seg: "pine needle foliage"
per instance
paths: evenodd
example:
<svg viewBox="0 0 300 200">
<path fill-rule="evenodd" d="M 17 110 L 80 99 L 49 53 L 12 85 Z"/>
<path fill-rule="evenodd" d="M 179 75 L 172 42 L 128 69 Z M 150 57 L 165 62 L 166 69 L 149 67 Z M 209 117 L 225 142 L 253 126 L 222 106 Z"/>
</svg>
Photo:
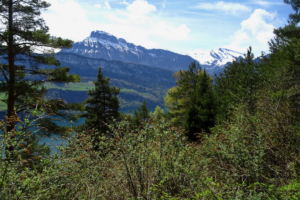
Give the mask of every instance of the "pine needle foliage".
<svg viewBox="0 0 300 200">
<path fill-rule="evenodd" d="M 109 78 L 104 76 L 101 67 L 99 67 L 96 82 L 94 80 L 95 88 L 88 91 L 89 97 L 85 100 L 86 106 L 86 114 L 82 115 L 86 118 L 85 123 L 87 127 L 93 127 L 96 131 L 105 136 L 112 136 L 108 127 L 108 125 L 113 123 L 113 119 L 118 119 L 119 115 L 118 111 L 119 105 L 118 95 L 120 91 L 120 89 L 110 85 Z"/>
</svg>

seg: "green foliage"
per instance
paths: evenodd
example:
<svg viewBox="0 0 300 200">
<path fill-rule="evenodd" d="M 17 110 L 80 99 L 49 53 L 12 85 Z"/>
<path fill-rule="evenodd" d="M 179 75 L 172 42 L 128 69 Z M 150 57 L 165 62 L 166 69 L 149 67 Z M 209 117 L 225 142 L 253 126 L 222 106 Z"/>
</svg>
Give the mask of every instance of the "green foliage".
<svg viewBox="0 0 300 200">
<path fill-rule="evenodd" d="M 46 9 L 51 5 L 46 2 L 33 0 L 15 1 L 5 0 L 1 1 L 0 12 L 3 18 L 2 22 L 5 27 L 0 34 L 0 54 L 6 59 L 8 64 L 1 64 L 0 66 L 2 79 L 0 83 L 0 91 L 6 95 L 3 101 L 6 105 L 7 117 L 8 122 L 7 127 L 7 132 L 14 130 L 18 118 L 28 114 L 36 119 L 39 118 L 37 126 L 50 128 L 54 124 L 43 118 L 52 115 L 59 115 L 63 117 L 64 113 L 60 111 L 65 109 L 66 104 L 58 101 L 45 99 L 46 88 L 43 86 L 47 82 L 59 82 L 66 83 L 71 82 L 75 83 L 80 81 L 79 75 L 69 74 L 69 67 L 60 67 L 60 62 L 54 58 L 54 49 L 61 48 L 71 48 L 73 43 L 71 40 L 54 37 L 48 34 L 49 30 L 44 21 L 40 16 L 42 10 Z M 41 69 L 39 65 L 52 65 L 53 69 Z M 70 119 L 71 115 L 65 115 L 65 119 Z"/>
<path fill-rule="evenodd" d="M 145 122 L 149 119 L 151 115 L 150 114 L 150 110 L 147 106 L 147 104 L 145 100 L 144 100 L 142 104 L 138 109 L 138 110 L 139 111 L 135 110 L 134 115 L 132 121 L 133 126 L 136 128 L 141 125 L 141 122 Z"/>
<path fill-rule="evenodd" d="M 114 87 L 109 86 L 110 82 L 109 83 L 109 78 L 104 77 L 101 67 L 99 67 L 97 77 L 97 81 L 94 80 L 95 88 L 88 91 L 88 97 L 85 102 L 87 104 L 86 109 L 86 114 L 83 114 L 84 117 L 86 117 L 85 123 L 87 127 L 92 127 L 98 131 L 102 134 L 106 136 L 110 136 L 111 135 L 108 128 L 108 124 L 113 123 L 113 119 L 119 118 L 118 107 L 119 109 L 119 102 L 117 96 L 121 90 Z M 95 142 L 97 140 L 95 134 L 94 138 Z M 99 148 L 98 146 L 94 148 Z"/>
<path fill-rule="evenodd" d="M 22 199 L 34 198 L 47 199 L 59 199 L 62 195 L 66 198 L 93 199 L 135 199 L 139 198 L 150 199 L 255 199 L 263 198 L 284 199 L 297 199 L 299 183 L 291 180 L 299 180 L 299 156 L 297 148 L 300 144 L 291 142 L 299 142 L 299 134 L 293 135 L 288 132 L 279 139 L 281 132 L 274 132 L 280 123 L 281 119 L 271 114 L 263 112 L 254 116 L 249 113 L 245 107 L 239 107 L 233 111 L 230 123 L 216 126 L 212 130 L 214 134 L 205 136 L 201 144 L 188 143 L 184 135 L 184 131 L 175 127 L 166 120 L 154 122 L 143 122 L 138 129 L 134 129 L 125 114 L 125 119 L 109 126 L 114 138 L 104 137 L 99 137 L 96 144 L 100 147 L 98 151 L 94 151 L 92 139 L 94 133 L 90 131 L 83 131 L 70 138 L 67 145 L 60 147 L 60 156 L 38 157 L 39 161 L 35 164 L 36 170 L 26 170 L 26 152 L 31 150 L 28 146 L 24 151 L 15 148 L 16 153 L 20 150 L 20 157 L 21 165 L 16 162 L 10 165 L 2 161 L 0 169 L 1 184 L 0 189 L 3 199 L 14 199 L 18 197 Z M 289 112 L 281 102 L 277 114 L 283 113 L 285 117 Z M 4 149 L 2 145 L 9 144 L 9 137 L 0 141 L 0 149 Z M 288 145 L 284 145 L 279 141 L 284 137 Z M 14 137 L 13 145 L 20 146 L 18 142 Z M 276 105 L 276 100 L 271 104 L 267 101 L 264 105 Z M 21 132 L 16 132 L 20 135 L 27 135 Z M 1 127 L 6 126 L 2 121 Z M 19 171 L 22 166 L 23 171 Z M 286 177 L 284 179 L 276 177 Z"/>
<path fill-rule="evenodd" d="M 212 78 L 208 75 L 206 71 L 201 69 L 201 67 L 194 62 L 189 66 L 189 70 L 176 72 L 174 76 L 177 80 L 177 86 L 170 89 L 167 94 L 165 98 L 165 104 L 170 115 L 173 119 L 172 120 L 178 125 L 184 126 L 187 132 L 188 137 L 192 141 L 197 141 L 197 133 L 205 132 L 210 133 L 209 128 L 214 126 L 215 120 L 215 113 L 216 111 L 213 90 Z"/>
<path fill-rule="evenodd" d="M 151 111 L 149 114 L 153 119 L 154 121 L 158 121 L 163 119 L 165 118 L 165 114 L 164 109 L 163 110 L 160 106 L 156 106 L 155 111 L 152 113 Z"/>
<path fill-rule="evenodd" d="M 154 107 L 157 105 L 164 106 L 163 98 L 169 88 L 168 85 L 157 86 L 147 85 L 147 83 L 143 83 L 143 85 L 139 85 L 138 83 L 130 82 L 114 78 L 110 78 L 110 86 L 118 87 L 121 89 L 118 98 L 120 102 L 120 109 L 128 109 L 137 108 L 141 106 L 143 100 L 146 100 L 149 107 Z M 83 102 L 87 97 L 87 91 L 94 88 L 93 80 L 95 80 L 95 77 L 82 77 L 82 82 L 78 83 L 61 84 L 56 82 L 50 83 L 45 84 L 48 91 L 45 96 L 46 99 L 63 99 L 68 102 Z M 148 87 L 142 86 L 144 85 Z"/>
<path fill-rule="evenodd" d="M 189 97 L 188 97 L 181 99 L 177 99 L 172 97 L 172 95 L 177 93 L 178 91 L 178 86 L 172 88 L 170 88 L 167 93 L 165 97 L 164 96 L 164 101 L 166 109 L 168 112 L 172 117 L 172 121 L 177 124 L 182 120 L 181 118 L 187 111 L 187 109 L 184 105 L 189 101 Z M 178 105 L 179 107 L 176 106 Z"/>
<path fill-rule="evenodd" d="M 200 80 L 197 87 L 196 100 L 196 109 L 194 109 L 195 115 L 196 113 L 198 119 L 191 120 L 187 119 L 185 124 L 191 140 L 196 141 L 195 137 L 193 136 L 196 132 L 197 133 L 203 132 L 210 133 L 210 128 L 214 126 L 215 122 L 215 115 L 216 111 L 215 98 L 213 92 L 212 85 L 212 81 L 211 77 L 207 74 L 205 70 L 201 73 Z M 195 125 L 193 126 L 196 130 L 190 130 L 188 127 L 190 122 Z M 192 115 L 189 112 L 188 115 Z"/>
<path fill-rule="evenodd" d="M 0 121 L 0 129 L 4 131 L 5 135 L 0 142 L 0 194 L 2 199 L 168 199 L 300 199 L 300 144 L 299 107 L 300 97 L 298 37 L 292 37 L 277 46 L 269 58 L 263 56 L 255 64 L 250 47 L 245 58 L 238 62 L 233 62 L 216 81 L 217 85 L 212 89 L 212 80 L 204 71 L 196 70 L 196 65 L 192 65 L 189 71 L 176 73 L 178 86 L 172 89 L 166 98 L 166 102 L 172 115 L 178 117 L 185 116 L 187 130 L 196 133 L 201 127 L 211 132 L 203 135 L 198 143 L 190 143 L 183 129 L 175 123 L 170 122 L 170 115 L 161 115 L 162 109 L 158 106 L 154 113 L 150 115 L 145 100 L 133 117 L 140 120 L 138 126 L 134 126 L 132 114 L 120 114 L 119 118 L 110 117 L 112 122 L 107 125 L 108 131 L 114 138 L 99 134 L 96 130 L 83 130 L 74 135 L 71 127 L 68 135 L 72 135 L 65 146 L 60 146 L 60 155 L 47 156 L 48 151 L 46 147 L 35 146 L 36 142 L 22 126 L 33 123 L 27 118 L 23 121 L 18 117 L 15 122 L 20 125 L 19 131 L 5 132 L 5 121 Z M 100 81 L 95 83 L 96 87 L 90 94 L 96 91 L 110 91 L 109 81 L 101 75 L 101 69 L 99 69 Z M 49 106 L 54 109 L 57 109 L 39 99 L 39 104 L 34 111 L 36 116 L 41 116 Z M 32 148 L 43 149 L 38 156 L 31 155 Z M 69 107 L 83 109 L 84 105 L 74 104 Z M 218 113 L 218 123 L 215 123 L 214 113 Z M 11 146 L 15 147 L 12 152 L 6 149 Z M 285 1 L 290 2 L 297 8 L 296 1 Z M 114 95 L 120 91 L 114 88 Z M 188 111 L 184 116 L 183 109 Z M 214 101 L 217 101 L 217 110 Z M 97 135 L 97 140 L 92 139 Z M 34 163 L 29 163 L 32 158 Z M 204 121 L 208 123 L 206 128 Z M 96 152 L 94 146 L 98 147 Z"/>
<path fill-rule="evenodd" d="M 141 120 L 142 119 L 143 121 L 147 121 L 145 120 L 149 119 L 149 114 L 150 110 L 147 106 L 147 104 L 145 100 L 144 100 L 140 108 L 138 108 L 138 114 Z"/>
<path fill-rule="evenodd" d="M 185 71 L 180 71 L 180 78 L 176 81 L 177 86 L 177 90 L 176 92 L 168 93 L 168 95 L 178 103 L 174 105 L 175 106 L 170 108 L 172 113 L 176 113 L 176 117 L 180 119 L 180 121 L 178 121 L 178 124 L 183 124 L 184 122 L 184 113 L 181 113 L 175 112 L 184 109 L 188 110 L 191 106 L 196 104 L 196 96 L 197 86 L 200 79 L 199 77 L 200 75 L 201 69 L 199 65 L 200 64 L 196 65 L 196 62 L 194 62 L 189 66 L 189 70 Z M 181 99 L 186 99 L 184 98 L 188 98 L 188 101 L 184 101 L 180 104 L 178 101 Z"/>
<path fill-rule="evenodd" d="M 260 74 L 262 63 L 255 63 L 253 60 L 254 56 L 252 52 L 252 48 L 250 46 L 245 55 L 244 54 L 245 58 L 240 59 L 240 61 L 233 61 L 233 63 L 226 67 L 223 73 L 221 73 L 219 77 L 216 77 L 216 84 L 214 88 L 216 96 L 217 108 L 217 121 L 221 122 L 228 119 L 230 112 L 235 105 L 247 102 L 248 109 L 254 114 L 256 109 L 257 95 L 260 88 L 260 84 L 263 85 L 261 81 L 264 78 L 259 75 Z"/>
</svg>

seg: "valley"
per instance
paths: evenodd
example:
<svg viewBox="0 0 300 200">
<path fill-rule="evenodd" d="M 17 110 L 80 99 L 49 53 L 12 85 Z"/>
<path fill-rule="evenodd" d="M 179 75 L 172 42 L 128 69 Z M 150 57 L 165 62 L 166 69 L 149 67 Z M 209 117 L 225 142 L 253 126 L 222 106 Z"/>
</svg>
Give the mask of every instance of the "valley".
<svg viewBox="0 0 300 200">
<path fill-rule="evenodd" d="M 87 97 L 87 91 L 95 86 L 92 82 L 96 80 L 97 70 L 101 66 L 106 77 L 110 77 L 111 86 L 115 86 L 121 89 L 119 97 L 120 105 L 120 109 L 134 109 L 140 106 L 145 99 L 148 106 L 153 107 L 157 105 L 164 107 L 164 103 L 163 99 L 166 95 L 168 90 L 176 85 L 175 81 L 172 77 L 173 73 L 179 70 L 186 70 L 193 61 L 198 62 L 202 68 L 205 68 L 210 75 L 218 74 L 223 71 L 224 67 L 234 59 L 243 54 L 227 49 L 221 48 L 207 52 L 194 52 L 187 55 L 180 54 L 161 49 L 147 49 L 141 46 L 137 46 L 103 31 L 93 31 L 90 36 L 79 42 L 76 42 L 71 49 L 63 49 L 59 52 L 55 54 L 55 58 L 60 61 L 61 66 L 69 66 L 71 74 L 80 74 L 81 79 L 81 83 L 60 84 L 62 83 L 47 83 L 46 87 L 49 91 L 46 95 L 46 99 L 57 98 L 63 99 L 67 102 L 72 103 L 79 103 L 84 101 Z M 28 67 L 30 63 L 26 61 L 17 61 L 16 65 L 23 65 Z M 45 65 L 41 65 L 40 69 L 53 69 L 53 66 Z M 1 110 L 5 109 L 5 104 L 1 101 L 0 106 Z M 0 58 L 0 63 L 7 63 L 6 59 Z M 29 80 L 39 78 L 34 76 L 27 76 Z"/>
</svg>

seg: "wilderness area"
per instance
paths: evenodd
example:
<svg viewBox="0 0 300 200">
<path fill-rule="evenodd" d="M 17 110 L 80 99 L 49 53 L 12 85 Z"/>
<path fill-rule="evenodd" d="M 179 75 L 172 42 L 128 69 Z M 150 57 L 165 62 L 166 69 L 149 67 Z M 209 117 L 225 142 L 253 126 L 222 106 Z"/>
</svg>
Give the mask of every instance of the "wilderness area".
<svg viewBox="0 0 300 200">
<path fill-rule="evenodd" d="M 179 199 L 300 199 L 300 108 L 300 27 L 299 0 L 284 0 L 293 10 L 286 25 L 272 30 L 275 36 L 268 43 L 270 53 L 255 57 L 251 45 L 243 55 L 232 50 L 220 48 L 209 56 L 214 61 L 203 64 L 190 56 L 159 49 L 148 49 L 132 44 L 103 31 L 93 31 L 89 37 L 79 43 L 51 35 L 41 16 L 41 10 L 51 6 L 48 2 L 37 0 L 2 0 L 0 4 L 1 21 L 5 26 L 0 29 L 0 109 L 5 112 L 0 121 L 0 199 Z M 44 138 L 64 142 L 56 147 L 58 152 L 52 152 L 49 146 L 40 142 Z M 56 53 L 48 48 L 63 49 Z M 118 111 L 133 108 L 129 113 Z M 39 54 L 40 47 L 46 47 Z"/>
</svg>

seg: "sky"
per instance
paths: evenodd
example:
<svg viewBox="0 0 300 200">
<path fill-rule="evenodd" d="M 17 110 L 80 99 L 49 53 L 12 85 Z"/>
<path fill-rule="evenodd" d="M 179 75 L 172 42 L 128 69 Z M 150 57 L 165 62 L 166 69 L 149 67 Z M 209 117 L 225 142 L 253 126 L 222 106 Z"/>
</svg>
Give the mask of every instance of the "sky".
<svg viewBox="0 0 300 200">
<path fill-rule="evenodd" d="M 294 12 L 290 5 L 284 4 L 283 0 L 225 0 L 221 1 L 207 0 L 92 0 L 45 0 L 52 5 L 45 11 L 43 11 L 42 16 L 50 30 L 50 34 L 54 36 L 71 39 L 76 42 L 81 41 L 88 37 L 92 31 L 98 30 L 107 32 L 119 38 L 123 38 L 128 42 L 143 46 L 148 49 L 155 48 L 163 49 L 183 54 L 194 52 L 210 51 L 219 48 L 225 48 L 246 54 L 248 46 L 252 46 L 255 57 L 260 56 L 262 51 L 268 54 L 268 41 L 274 37 L 273 32 L 274 28 L 284 27 L 287 22 L 289 14 Z"/>
</svg>

